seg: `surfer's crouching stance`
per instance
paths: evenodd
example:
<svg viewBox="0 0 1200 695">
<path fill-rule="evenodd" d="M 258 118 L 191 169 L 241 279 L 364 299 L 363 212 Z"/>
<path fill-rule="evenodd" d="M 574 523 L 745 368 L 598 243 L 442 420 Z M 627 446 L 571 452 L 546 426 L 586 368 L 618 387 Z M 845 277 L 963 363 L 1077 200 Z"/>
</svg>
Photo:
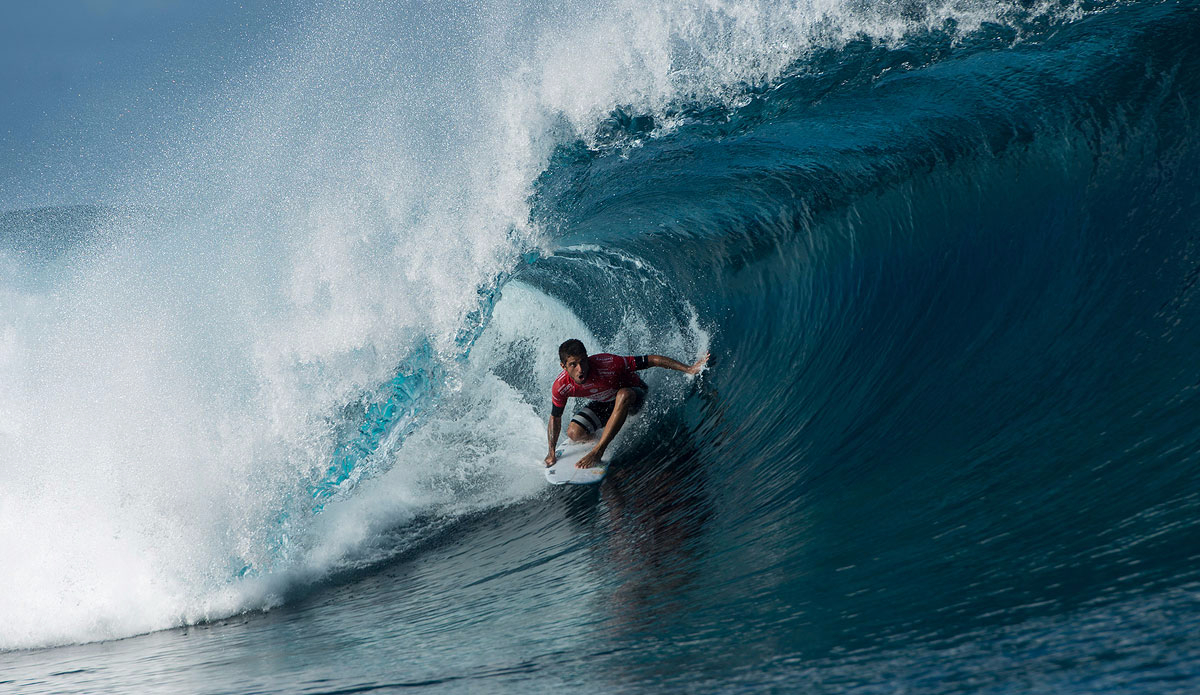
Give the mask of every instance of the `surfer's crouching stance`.
<svg viewBox="0 0 1200 695">
<path fill-rule="evenodd" d="M 552 407 L 548 427 L 549 452 L 544 463 L 551 467 L 557 459 L 555 450 L 561 430 L 561 417 L 569 397 L 590 399 L 588 403 L 574 414 L 568 426 L 567 437 L 576 442 L 590 441 L 602 427 L 604 432 L 594 447 L 580 459 L 576 466 L 584 469 L 599 464 L 609 444 L 622 427 L 627 415 L 637 413 L 644 403 L 649 388 L 635 371 L 655 367 L 662 367 L 695 375 L 700 372 L 709 358 L 708 352 L 690 366 L 661 355 L 627 356 L 601 353 L 589 356 L 582 341 L 570 338 L 559 346 L 560 363 L 564 370 L 555 380 L 552 387 Z"/>
</svg>

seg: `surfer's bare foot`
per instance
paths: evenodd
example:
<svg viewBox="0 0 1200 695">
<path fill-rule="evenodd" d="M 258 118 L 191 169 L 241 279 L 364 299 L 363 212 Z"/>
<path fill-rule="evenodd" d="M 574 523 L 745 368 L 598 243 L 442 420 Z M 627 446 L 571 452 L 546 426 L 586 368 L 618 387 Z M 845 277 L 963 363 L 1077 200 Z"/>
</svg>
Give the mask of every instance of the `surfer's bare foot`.
<svg viewBox="0 0 1200 695">
<path fill-rule="evenodd" d="M 588 468 L 600 465 L 602 453 L 598 453 L 594 450 L 584 455 L 576 464 L 576 468 Z"/>
</svg>

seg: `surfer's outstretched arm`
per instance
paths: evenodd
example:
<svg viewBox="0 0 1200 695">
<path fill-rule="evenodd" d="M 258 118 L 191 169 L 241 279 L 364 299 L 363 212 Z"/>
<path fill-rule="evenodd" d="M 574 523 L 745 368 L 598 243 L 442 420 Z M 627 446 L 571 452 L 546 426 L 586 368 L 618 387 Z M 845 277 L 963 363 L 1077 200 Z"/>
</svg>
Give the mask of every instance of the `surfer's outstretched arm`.
<svg viewBox="0 0 1200 695">
<path fill-rule="evenodd" d="M 561 430 L 561 416 L 550 415 L 547 433 L 548 436 L 549 452 L 544 461 L 547 467 L 553 465 L 556 461 L 556 446 Z"/>
<path fill-rule="evenodd" d="M 689 365 L 685 364 L 671 358 L 660 355 L 647 355 L 647 361 L 650 366 L 666 368 L 694 375 L 699 373 L 710 358 L 710 353 L 706 353 L 693 364 Z"/>
</svg>

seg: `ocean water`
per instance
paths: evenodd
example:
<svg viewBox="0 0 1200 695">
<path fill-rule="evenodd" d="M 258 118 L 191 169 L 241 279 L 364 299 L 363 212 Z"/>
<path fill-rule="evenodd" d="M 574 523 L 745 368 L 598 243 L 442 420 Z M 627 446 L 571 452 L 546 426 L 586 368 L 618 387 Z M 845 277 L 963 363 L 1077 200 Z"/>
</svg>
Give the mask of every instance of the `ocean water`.
<svg viewBox="0 0 1200 695">
<path fill-rule="evenodd" d="M 1200 690 L 1200 202 L 1200 6 L 1193 2 L 944 2 L 764 1 L 435 4 L 355 0 L 339 3 L 238 5 L 223 21 L 186 16 L 176 37 L 134 56 L 144 71 L 85 73 L 68 119 L 8 126 L 0 217 L 0 691 L 27 693 L 686 692 L 927 693 L 1190 693 Z M 597 488 L 550 488 L 539 471 L 558 343 L 571 336 L 597 351 L 713 358 L 700 377 L 651 370 L 652 400 L 614 445 L 611 475 Z"/>
</svg>

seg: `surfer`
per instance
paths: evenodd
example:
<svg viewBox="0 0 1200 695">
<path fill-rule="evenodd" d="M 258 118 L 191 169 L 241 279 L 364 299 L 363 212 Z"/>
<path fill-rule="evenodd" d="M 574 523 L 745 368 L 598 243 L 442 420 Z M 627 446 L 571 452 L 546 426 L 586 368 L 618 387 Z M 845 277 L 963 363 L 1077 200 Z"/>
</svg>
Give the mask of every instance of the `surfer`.
<svg viewBox="0 0 1200 695">
<path fill-rule="evenodd" d="M 557 461 L 556 446 L 561 432 L 561 417 L 569 397 L 588 398 L 589 402 L 574 414 L 567 428 L 567 437 L 576 442 L 591 441 L 598 429 L 604 428 L 603 434 L 593 448 L 575 464 L 580 469 L 598 465 L 609 444 L 624 424 L 626 416 L 638 412 L 644 403 L 649 388 L 635 372 L 652 367 L 662 367 L 694 375 L 700 372 L 709 358 L 707 352 L 691 366 L 661 355 L 625 356 L 603 353 L 589 356 L 583 343 L 577 339 L 570 339 L 560 344 L 559 355 L 563 371 L 555 380 L 552 387 L 552 407 L 548 427 L 549 452 L 544 462 L 549 467 Z"/>
</svg>

